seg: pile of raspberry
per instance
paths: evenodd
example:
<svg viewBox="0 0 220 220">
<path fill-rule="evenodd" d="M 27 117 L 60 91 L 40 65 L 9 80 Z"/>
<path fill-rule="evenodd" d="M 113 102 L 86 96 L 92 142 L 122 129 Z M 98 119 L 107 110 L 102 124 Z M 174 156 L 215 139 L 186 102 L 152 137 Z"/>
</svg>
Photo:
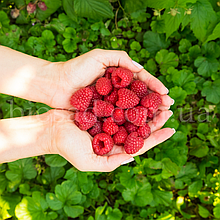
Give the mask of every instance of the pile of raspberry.
<svg viewBox="0 0 220 220">
<path fill-rule="evenodd" d="M 151 132 L 151 130 L 147 122 L 151 121 L 158 110 L 159 105 L 161 105 L 161 96 L 157 93 L 149 93 L 147 86 L 143 81 L 135 80 L 131 71 L 125 68 L 117 67 L 110 67 L 106 69 L 104 76 L 98 79 L 95 84 L 88 86 L 77 91 L 71 96 L 70 101 L 71 105 L 77 110 L 74 116 L 74 123 L 82 130 L 87 130 L 91 136 L 93 136 L 92 146 L 94 151 L 97 155 L 104 155 L 111 151 L 114 145 L 124 146 L 125 153 L 134 154 L 142 148 L 144 144 L 144 139 L 148 138 Z"/>
</svg>

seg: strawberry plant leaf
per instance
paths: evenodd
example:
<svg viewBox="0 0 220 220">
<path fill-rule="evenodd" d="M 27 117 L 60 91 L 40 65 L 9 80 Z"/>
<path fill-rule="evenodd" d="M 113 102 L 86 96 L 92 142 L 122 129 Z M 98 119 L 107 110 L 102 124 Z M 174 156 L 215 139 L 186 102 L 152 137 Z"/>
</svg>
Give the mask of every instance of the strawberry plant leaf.
<svg viewBox="0 0 220 220">
<path fill-rule="evenodd" d="M 146 31 L 143 37 L 143 40 L 144 38 L 143 44 L 146 49 L 153 55 L 158 51 L 162 49 L 164 49 L 168 48 L 170 43 L 168 43 L 170 42 L 165 40 L 165 36 L 164 35 L 160 35 L 151 31 Z"/>
<path fill-rule="evenodd" d="M 113 15 L 112 7 L 108 0 L 75 0 L 74 3 L 74 5 L 75 11 L 78 16 L 95 19 L 96 20 L 100 20 L 103 18 L 112 18 L 114 14 Z"/>
<path fill-rule="evenodd" d="M 202 180 L 198 180 L 189 185 L 188 190 L 188 194 L 191 198 L 194 197 L 198 197 L 199 193 L 199 192 L 201 189 L 203 185 L 203 181 Z"/>
<path fill-rule="evenodd" d="M 210 216 L 210 212 L 207 210 L 209 209 L 207 209 L 201 205 L 198 204 L 199 211 L 199 215 L 203 218 L 208 218 Z"/>
<path fill-rule="evenodd" d="M 220 37 L 220 23 L 218 23 L 215 27 L 211 35 L 210 34 L 205 42 L 206 43 L 210 41 L 214 40 Z"/>
<path fill-rule="evenodd" d="M 158 1 L 150 0 L 146 0 L 147 5 L 148 7 L 157 9 L 168 8 L 172 7 L 174 4 L 175 3 L 171 0 L 164 1 L 162 0 L 156 0 Z"/>
<path fill-rule="evenodd" d="M 66 206 L 68 205 L 64 206 L 64 210 L 67 215 L 72 218 L 75 218 L 81 215 L 82 213 L 83 215 L 84 209 L 82 206 Z"/>
<path fill-rule="evenodd" d="M 64 158 L 59 155 L 55 154 L 50 154 L 52 155 L 45 155 L 45 161 L 49 166 L 54 167 L 62 167 L 66 165 L 67 163 L 67 162 Z"/>
<path fill-rule="evenodd" d="M 154 207 L 160 205 L 169 206 L 172 202 L 173 193 L 172 192 L 157 190 L 153 189 L 152 191 L 153 197 L 153 199 L 150 205 Z"/>
<path fill-rule="evenodd" d="M 77 17 L 74 7 L 74 1 L 70 0 L 63 0 L 63 7 L 65 11 L 69 18 L 73 20 L 73 21 L 77 21 Z"/>
<path fill-rule="evenodd" d="M 173 52 L 169 52 L 168 50 L 163 49 L 159 51 L 158 51 L 155 57 L 156 62 L 160 65 L 160 70 L 162 74 L 165 74 L 168 68 L 171 67 L 177 67 L 179 63 L 179 59 L 177 55 Z"/>
<path fill-rule="evenodd" d="M 63 202 L 62 202 L 58 199 L 57 198 L 55 194 L 53 193 L 47 193 L 46 196 L 46 200 L 49 206 L 52 210 L 60 210 L 63 206 Z"/>
<path fill-rule="evenodd" d="M 207 101 L 211 102 L 215 104 L 218 104 L 220 101 L 220 79 L 217 80 L 213 82 L 211 81 L 207 81 L 202 85 L 204 86 L 202 90 L 202 96 L 205 96 Z"/>
<path fill-rule="evenodd" d="M 50 184 L 54 182 L 56 182 L 56 180 L 64 176 L 65 172 L 65 169 L 62 167 L 49 167 L 45 169 L 47 170 L 43 173 L 42 178 L 42 182 L 45 184 Z"/>
</svg>

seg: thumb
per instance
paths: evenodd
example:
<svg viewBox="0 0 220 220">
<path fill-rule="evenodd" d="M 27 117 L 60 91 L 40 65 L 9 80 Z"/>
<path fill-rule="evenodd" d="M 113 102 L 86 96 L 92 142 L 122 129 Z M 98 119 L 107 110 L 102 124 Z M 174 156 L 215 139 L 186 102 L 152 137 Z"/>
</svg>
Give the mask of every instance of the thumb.
<svg viewBox="0 0 220 220">
<path fill-rule="evenodd" d="M 101 61 L 106 67 L 111 66 L 117 66 L 126 68 L 132 71 L 133 72 L 139 72 L 144 68 L 140 64 L 132 60 L 125 51 L 109 50 L 102 50 L 103 54 Z"/>
</svg>

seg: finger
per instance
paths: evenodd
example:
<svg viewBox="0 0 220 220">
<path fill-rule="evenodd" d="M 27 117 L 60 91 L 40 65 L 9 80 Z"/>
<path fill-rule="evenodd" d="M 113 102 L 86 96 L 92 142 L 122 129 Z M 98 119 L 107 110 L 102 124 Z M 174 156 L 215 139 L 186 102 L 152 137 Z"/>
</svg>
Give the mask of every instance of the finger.
<svg viewBox="0 0 220 220">
<path fill-rule="evenodd" d="M 94 52 L 97 52 L 96 55 L 99 62 L 101 61 L 106 68 L 110 66 L 118 66 L 126 68 L 132 71 L 133 72 L 140 72 L 143 67 L 139 64 L 135 62 L 132 61 L 132 60 L 125 51 L 111 50 L 107 50 L 95 49 Z"/>
<path fill-rule="evenodd" d="M 148 122 L 148 126 L 149 125 L 151 129 L 151 133 L 152 133 L 157 130 L 159 130 L 162 126 L 163 128 L 163 126 L 170 117 L 172 116 L 173 112 L 169 110 L 165 110 L 167 111 L 162 111 L 157 115 L 154 117 L 152 121 Z"/>
<path fill-rule="evenodd" d="M 143 154 L 144 153 L 152 148 L 157 145 L 163 142 L 171 137 L 175 132 L 176 131 L 172 128 L 164 128 L 160 130 L 158 130 L 154 132 L 146 139 L 145 140 L 143 148 L 142 148 L 136 153 L 131 155 L 134 156 L 132 157 Z"/>
<path fill-rule="evenodd" d="M 169 91 L 168 90 L 163 84 L 162 82 L 153 76 L 148 72 L 144 69 L 141 70 L 141 71 L 136 74 L 138 79 L 144 82 L 145 82 L 149 89 L 162 95 L 168 94 Z"/>
<path fill-rule="evenodd" d="M 174 101 L 170 96 L 166 95 L 161 95 L 162 103 L 161 105 L 164 106 L 170 106 L 174 104 Z"/>
<path fill-rule="evenodd" d="M 90 171 L 106 172 L 110 172 L 114 170 L 120 166 L 121 164 L 125 163 L 133 158 L 131 155 L 123 153 L 119 154 L 116 154 L 108 156 L 100 156 L 94 155 L 93 158 L 94 163 L 87 169 L 85 170 Z"/>
</svg>

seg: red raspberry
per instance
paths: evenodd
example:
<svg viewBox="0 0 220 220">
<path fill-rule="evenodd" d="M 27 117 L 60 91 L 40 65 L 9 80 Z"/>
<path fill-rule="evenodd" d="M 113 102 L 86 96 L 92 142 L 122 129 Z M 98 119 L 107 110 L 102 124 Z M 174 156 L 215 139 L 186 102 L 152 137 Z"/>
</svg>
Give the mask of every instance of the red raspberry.
<svg viewBox="0 0 220 220">
<path fill-rule="evenodd" d="M 93 92 L 90 88 L 86 87 L 87 88 L 83 88 L 77 91 L 71 96 L 70 100 L 70 104 L 75 108 L 80 111 L 85 111 L 89 106 L 93 96 Z"/>
<path fill-rule="evenodd" d="M 126 139 L 128 135 L 127 131 L 126 130 L 123 126 L 120 126 L 118 132 L 114 134 L 113 138 L 114 144 L 119 145 L 119 146 L 124 145 Z"/>
<path fill-rule="evenodd" d="M 151 133 L 151 130 L 148 124 L 146 122 L 144 125 L 139 127 L 137 131 L 139 137 L 141 137 L 145 139 L 149 137 Z"/>
<path fill-rule="evenodd" d="M 28 15 L 29 14 L 34 13 L 36 9 L 36 4 L 32 3 L 28 3 L 27 8 Z"/>
<path fill-rule="evenodd" d="M 114 121 L 112 117 L 110 117 L 106 119 L 103 124 L 102 129 L 104 132 L 110 135 L 112 135 L 116 133 L 117 131 L 118 133 L 118 128 L 119 130 L 118 126 Z"/>
<path fill-rule="evenodd" d="M 154 113 L 152 113 L 149 109 L 148 112 L 148 119 L 151 120 L 154 118 Z"/>
<path fill-rule="evenodd" d="M 95 100 L 93 103 L 93 113 L 98 117 L 106 117 L 111 116 L 112 113 L 114 109 L 114 106 L 111 104 L 107 102 L 100 100 Z"/>
<path fill-rule="evenodd" d="M 138 107 L 131 108 L 126 110 L 125 112 L 125 116 L 127 120 L 128 121 L 134 124 L 135 125 L 140 126 L 144 125 L 145 121 L 146 123 L 147 117 L 147 112 L 148 112 L 147 108 L 140 106 L 136 106 Z"/>
<path fill-rule="evenodd" d="M 93 103 L 94 100 L 101 100 L 102 99 L 102 95 L 99 94 L 96 89 L 95 85 L 91 85 L 93 86 L 88 86 L 88 88 L 90 88 L 93 92 L 93 96 L 91 102 Z"/>
<path fill-rule="evenodd" d="M 104 97 L 104 101 L 108 102 L 114 105 L 115 105 L 117 100 L 118 100 L 118 90 L 114 88 L 114 89 L 111 93 L 110 95 Z"/>
<path fill-rule="evenodd" d="M 112 87 L 111 80 L 107 78 L 103 77 L 101 78 L 99 78 L 96 83 L 96 88 L 97 92 L 101 95 L 108 95 L 112 89 Z"/>
<path fill-rule="evenodd" d="M 97 121 L 94 125 L 93 127 L 88 130 L 89 134 L 94 137 L 95 135 L 102 132 L 102 122 L 101 121 Z"/>
<path fill-rule="evenodd" d="M 47 6 L 46 6 L 45 2 L 38 2 L 38 7 L 43 11 L 47 10 Z"/>
<path fill-rule="evenodd" d="M 124 126 L 129 134 L 133 132 L 136 132 L 138 128 L 139 127 L 130 122 L 126 121 L 124 125 Z"/>
<path fill-rule="evenodd" d="M 108 67 L 105 72 L 104 77 L 109 78 L 107 79 L 111 79 L 111 76 L 112 72 L 116 70 L 116 67 Z"/>
<path fill-rule="evenodd" d="M 136 80 L 132 82 L 130 87 L 131 91 L 132 91 L 140 98 L 142 98 L 148 94 L 147 86 L 144 82 L 139 80 Z"/>
<path fill-rule="evenodd" d="M 129 70 L 125 68 L 120 67 L 118 68 L 114 71 L 113 72 L 111 77 L 113 86 L 116 88 L 123 88 L 128 86 L 131 82 L 133 78 L 133 73 Z"/>
<path fill-rule="evenodd" d="M 108 153 L 109 152 L 110 152 L 114 145 L 113 138 L 112 140 L 111 136 L 105 133 L 100 133 L 96 135 L 95 135 L 94 139 L 93 137 L 92 145 L 94 153 L 96 153 L 98 155 L 103 155 Z"/>
<path fill-rule="evenodd" d="M 124 109 L 116 108 L 115 108 L 113 112 L 112 116 L 114 120 L 114 121 L 117 125 L 121 125 L 126 122 L 125 115 L 125 111 Z"/>
<path fill-rule="evenodd" d="M 82 130 L 88 130 L 90 128 L 96 123 L 97 119 L 94 114 L 93 114 L 90 112 L 77 112 L 77 114 L 76 112 L 74 116 L 75 124 Z"/>
<path fill-rule="evenodd" d="M 141 105 L 147 108 L 154 114 L 158 109 L 158 107 L 162 102 L 160 95 L 157 93 L 151 93 L 142 98 L 140 104 L 141 102 Z"/>
<path fill-rule="evenodd" d="M 138 97 L 135 93 L 128 89 L 123 88 L 118 90 L 118 101 L 116 102 L 116 106 L 117 106 L 123 109 L 130 108 L 134 107 L 135 106 L 139 103 L 140 99 Z"/>
<path fill-rule="evenodd" d="M 128 154 L 133 154 L 137 152 L 143 147 L 144 143 L 144 139 L 142 137 L 138 137 L 138 133 L 137 132 L 133 132 L 131 133 L 130 133 L 126 139 L 124 146 L 125 152 Z"/>
</svg>

